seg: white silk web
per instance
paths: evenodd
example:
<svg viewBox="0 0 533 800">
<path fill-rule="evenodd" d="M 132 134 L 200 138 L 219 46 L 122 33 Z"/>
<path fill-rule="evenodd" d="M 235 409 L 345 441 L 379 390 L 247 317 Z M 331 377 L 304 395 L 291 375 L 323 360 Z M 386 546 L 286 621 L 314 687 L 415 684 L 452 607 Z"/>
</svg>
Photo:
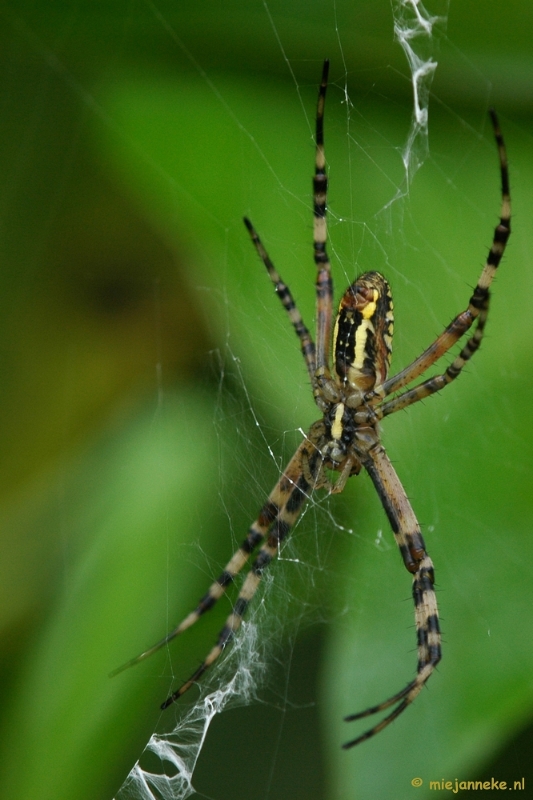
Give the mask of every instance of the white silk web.
<svg viewBox="0 0 533 800">
<path fill-rule="evenodd" d="M 394 28 L 395 37 L 403 49 L 410 67 L 413 93 L 413 111 L 411 127 L 402 155 L 408 183 L 412 181 L 414 175 L 424 161 L 427 155 L 428 106 L 430 90 L 437 64 L 433 57 L 435 47 L 433 34 L 436 26 L 444 27 L 446 21 L 446 17 L 430 14 L 419 0 L 393 0 Z"/>
<path fill-rule="evenodd" d="M 183 716 L 173 731 L 165 734 L 154 733 L 147 744 L 142 757 L 135 765 L 116 796 L 116 800 L 153 800 L 183 800 L 195 792 L 192 783 L 193 773 L 210 725 L 215 715 L 222 712 L 233 698 L 238 698 L 240 702 L 247 703 L 251 700 L 263 668 L 257 646 L 257 628 L 251 621 L 243 625 L 243 635 L 237 637 L 224 666 L 223 674 L 232 676 L 221 680 L 219 689 L 208 693 L 202 693 L 200 698 Z M 164 768 L 159 774 L 142 767 L 143 760 L 151 754 L 160 760 Z"/>
</svg>

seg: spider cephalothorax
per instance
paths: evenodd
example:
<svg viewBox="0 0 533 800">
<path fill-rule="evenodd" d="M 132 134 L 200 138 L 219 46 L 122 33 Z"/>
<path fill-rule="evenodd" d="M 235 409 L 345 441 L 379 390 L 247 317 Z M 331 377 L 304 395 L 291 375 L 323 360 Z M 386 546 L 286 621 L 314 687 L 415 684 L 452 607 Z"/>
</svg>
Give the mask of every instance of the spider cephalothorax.
<svg viewBox="0 0 533 800">
<path fill-rule="evenodd" d="M 313 249 L 316 268 L 316 346 L 286 284 L 282 281 L 249 219 L 243 220 L 298 336 L 316 404 L 323 415 L 311 427 L 248 531 L 245 539 L 194 610 L 161 641 L 116 671 L 140 662 L 196 622 L 223 595 L 254 551 L 258 551 L 243 583 L 238 598 L 213 648 L 192 676 L 163 703 L 163 709 L 183 695 L 217 659 L 240 626 L 247 607 L 258 588 L 263 573 L 277 553 L 312 491 L 323 488 L 340 493 L 349 477 L 365 469 L 370 476 L 388 518 L 406 569 L 411 573 L 418 652 L 417 672 L 413 680 L 391 698 L 365 711 L 345 718 L 350 722 L 393 708 L 379 723 L 344 745 L 349 748 L 381 731 L 415 700 L 441 658 L 441 641 L 432 562 L 427 553 L 419 525 L 408 498 L 380 440 L 379 420 L 435 393 L 454 381 L 481 344 L 489 306 L 489 289 L 510 235 L 510 199 L 506 151 L 495 113 L 490 112 L 499 158 L 501 181 L 501 211 L 489 255 L 466 309 L 455 317 L 436 340 L 408 366 L 389 379 L 393 327 L 392 300 L 389 284 L 379 272 L 367 272 L 350 285 L 343 296 L 333 325 L 333 285 L 326 247 L 327 239 L 326 216 L 327 182 L 323 130 L 323 119 L 329 64 L 326 60 L 319 89 L 316 122 Z M 451 364 L 441 373 L 421 381 L 411 389 L 405 388 L 419 378 L 476 324 L 475 329 Z M 332 482 L 327 472 L 333 473 L 337 480 Z M 329 356 L 332 349 L 332 370 Z"/>
</svg>

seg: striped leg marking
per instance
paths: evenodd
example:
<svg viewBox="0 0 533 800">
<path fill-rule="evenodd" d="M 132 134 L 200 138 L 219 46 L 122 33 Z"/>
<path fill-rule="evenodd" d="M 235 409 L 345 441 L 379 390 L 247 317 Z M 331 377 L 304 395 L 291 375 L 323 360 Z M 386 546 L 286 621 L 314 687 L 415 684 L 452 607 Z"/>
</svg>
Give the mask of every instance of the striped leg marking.
<svg viewBox="0 0 533 800">
<path fill-rule="evenodd" d="M 501 201 L 500 220 L 494 231 L 493 241 L 487 259 L 466 310 L 456 317 L 430 347 L 410 365 L 382 385 L 385 396 L 396 392 L 421 375 L 447 352 L 469 329 L 477 318 L 476 330 L 461 352 L 444 374 L 428 380 L 406 393 L 376 409 L 380 417 L 393 413 L 443 388 L 458 376 L 465 364 L 479 348 L 483 335 L 489 307 L 489 290 L 506 247 L 511 231 L 511 206 L 507 157 L 503 138 L 495 112 L 491 109 L 490 114 L 498 151 L 501 180 Z"/>
<path fill-rule="evenodd" d="M 384 719 L 361 735 L 343 745 L 344 749 L 348 749 L 374 736 L 395 720 L 417 697 L 441 658 L 441 641 L 437 601 L 434 589 L 434 566 L 426 552 L 419 525 L 409 501 L 396 473 L 382 446 L 378 445 L 363 462 L 376 488 L 387 515 L 406 568 L 414 574 L 412 590 L 415 608 L 415 621 L 417 634 L 418 656 L 417 676 L 407 686 L 385 701 L 364 711 L 346 717 L 345 721 L 354 721 L 383 712 L 392 706 L 397 706 Z"/>
<path fill-rule="evenodd" d="M 160 708 L 164 709 L 180 698 L 205 672 L 218 658 L 240 627 L 248 606 L 252 600 L 260 584 L 263 573 L 278 553 L 280 545 L 287 536 L 295 523 L 313 487 L 304 475 L 302 468 L 302 461 L 305 452 L 313 476 L 321 467 L 322 459 L 307 439 L 302 442 L 270 497 L 269 502 L 274 506 L 273 496 L 276 498 L 276 514 L 269 527 L 267 540 L 260 549 L 246 577 L 232 611 L 219 634 L 215 645 L 193 675 L 168 697 Z"/>
<path fill-rule="evenodd" d="M 315 346 L 309 331 L 305 324 L 293 298 L 290 289 L 283 281 L 275 268 L 250 220 L 245 217 L 244 222 L 254 245 L 269 274 L 278 296 L 289 317 L 300 342 L 302 352 L 311 381 L 314 382 L 316 367 Z"/>
<path fill-rule="evenodd" d="M 330 264 L 326 249 L 327 235 L 327 224 L 326 219 L 328 178 L 327 180 L 324 141 L 323 118 L 329 70 L 329 61 L 325 60 L 324 64 L 317 105 L 316 130 L 315 174 L 313 180 L 313 203 L 314 217 L 313 240 L 314 261 L 317 268 L 316 285 L 317 352 L 316 361 L 318 370 L 325 367 L 329 374 L 328 358 L 331 336 L 333 289 Z"/>
<path fill-rule="evenodd" d="M 198 621 L 201 616 L 212 608 L 223 595 L 247 562 L 250 556 L 264 540 L 271 528 L 285 511 L 298 482 L 299 474 L 295 464 L 301 464 L 302 452 L 310 447 L 307 440 L 302 444 L 289 464 L 283 476 L 271 492 L 256 521 L 251 525 L 246 537 L 224 568 L 221 574 L 211 585 L 194 610 L 187 615 L 179 624 L 162 639 L 142 653 L 128 661 L 109 674 L 112 677 L 144 660 L 163 647 Z"/>
</svg>

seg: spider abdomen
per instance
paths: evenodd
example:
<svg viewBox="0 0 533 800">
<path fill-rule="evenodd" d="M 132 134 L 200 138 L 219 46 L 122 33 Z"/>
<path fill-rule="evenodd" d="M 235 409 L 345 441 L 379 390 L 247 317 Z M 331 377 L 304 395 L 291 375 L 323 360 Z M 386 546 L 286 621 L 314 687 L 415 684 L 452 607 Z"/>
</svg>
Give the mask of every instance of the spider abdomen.
<svg viewBox="0 0 533 800">
<path fill-rule="evenodd" d="M 379 272 L 367 272 L 348 287 L 340 302 L 333 335 L 333 356 L 334 368 L 339 382 L 352 388 L 367 392 L 386 381 L 391 358 L 393 327 L 393 306 L 390 285 Z"/>
</svg>

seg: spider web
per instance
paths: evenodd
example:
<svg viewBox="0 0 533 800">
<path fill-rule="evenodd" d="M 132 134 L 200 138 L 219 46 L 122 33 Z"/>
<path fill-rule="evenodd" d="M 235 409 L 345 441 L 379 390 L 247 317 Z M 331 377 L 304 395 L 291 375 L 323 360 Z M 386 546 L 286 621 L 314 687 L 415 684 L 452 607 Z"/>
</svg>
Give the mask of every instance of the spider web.
<svg viewBox="0 0 533 800">
<path fill-rule="evenodd" d="M 214 691 L 201 684 L 199 697 L 188 710 L 178 715 L 175 727 L 168 733 L 155 733 L 151 736 L 141 757 L 132 769 L 116 796 L 116 800 L 184 800 L 195 792 L 193 781 L 194 772 L 213 719 L 229 706 L 249 703 L 255 696 L 265 671 L 264 647 L 257 632 L 265 627 L 265 610 L 259 601 L 256 607 L 251 608 L 231 648 L 212 669 L 209 684 L 217 687 Z M 431 14 L 419 0 L 393 0 L 391 7 L 391 33 L 405 53 L 411 77 L 413 106 L 410 127 L 401 154 L 405 178 L 383 210 L 405 194 L 418 169 L 423 165 L 428 153 L 428 128 L 430 87 L 437 67 L 435 29 L 445 29 L 447 13 Z M 265 11 L 287 66 L 298 88 L 291 61 L 286 53 L 269 6 L 265 2 Z M 313 498 L 310 504 L 316 513 L 327 516 L 329 526 L 338 531 L 344 530 L 328 510 L 327 501 L 318 508 Z M 245 387 L 237 361 L 228 348 L 230 360 L 234 362 L 239 382 Z M 162 768 L 155 771 L 143 766 L 144 762 L 152 764 L 154 755 Z M 269 575 L 264 579 L 263 596 L 269 596 L 269 585 L 274 576 Z M 276 592 L 281 593 L 279 584 L 283 582 L 279 565 L 275 576 Z M 280 553 L 280 560 L 300 560 L 290 552 Z M 347 112 L 350 108 L 349 86 L 345 83 L 344 90 Z M 281 465 L 265 440 L 265 446 L 279 469 Z M 169 29 L 170 35 L 179 46 L 185 49 L 173 30 Z M 377 533 L 376 546 L 381 544 L 381 532 Z M 261 427 L 252 410 L 254 424 Z M 268 614 L 274 613 L 271 602 Z M 339 33 L 339 48 L 343 51 Z M 250 399 L 249 409 L 254 409 Z"/>
<path fill-rule="evenodd" d="M 516 134 L 506 116 L 508 94 L 530 91 L 517 77 L 493 95 L 486 68 L 457 26 L 447 38 L 448 0 L 329 0 L 319 3 L 230 0 L 208 25 L 205 5 L 164 0 L 123 0 L 122 4 L 62 0 L 46 7 L 8 0 L 1 9 L 5 33 L 25 40 L 31 59 L 6 58 L 3 124 L 14 108 L 16 144 L 0 151 L 5 160 L 1 216 L 16 287 L 44 298 L 21 314 L 6 269 L 6 372 L 28 361 L 23 403 L 37 420 L 46 403 L 27 386 L 55 384 L 56 439 L 68 438 L 79 405 L 90 420 L 106 420 L 108 385 L 130 388 L 129 359 L 139 349 L 151 376 L 147 411 L 72 479 L 70 461 L 51 477 L 0 526 L 18 558 L 4 560 L 1 584 L 6 600 L 34 594 L 34 575 L 47 586 L 46 603 L 24 604 L 32 620 L 49 612 L 51 591 L 59 595 L 16 692 L 5 682 L 8 784 L 0 777 L 1 796 L 61 800 L 74 797 L 161 798 L 244 796 L 245 779 L 254 797 L 275 797 L 278 784 L 291 787 L 291 800 L 325 796 L 312 768 L 326 759 L 334 781 L 328 797 L 412 797 L 410 766 L 437 752 L 439 774 L 484 759 L 528 711 L 531 666 L 527 620 L 514 607 L 533 587 L 521 517 L 531 455 L 518 462 L 526 437 L 530 335 L 517 321 L 530 319 L 531 245 L 519 240 L 520 221 L 529 218 L 522 190 L 516 228 L 495 291 L 484 351 L 450 393 L 388 420 L 383 440 L 416 509 L 436 565 L 446 647 L 441 670 L 413 709 L 367 747 L 346 754 L 339 749 L 347 735 L 342 716 L 381 700 L 413 671 L 411 598 L 390 531 L 364 474 L 333 499 L 319 491 L 309 503 L 262 584 L 234 644 L 182 700 L 160 715 L 157 705 L 188 676 L 211 645 L 236 595 L 232 592 L 167 651 L 111 681 L 107 672 L 174 626 L 221 570 L 316 415 L 295 337 L 241 224 L 242 214 L 250 216 L 312 331 L 314 311 L 310 182 L 317 83 L 325 55 L 331 64 L 325 124 L 330 191 L 328 197 L 329 250 L 337 295 L 356 274 L 377 268 L 393 287 L 396 319 L 393 367 L 402 368 L 463 308 L 489 244 L 498 202 L 495 156 L 485 112 L 493 101 L 502 118 L 510 159 L 515 158 Z M 188 316 L 171 298 L 187 289 L 176 271 L 176 256 L 205 316 L 199 326 L 213 336 L 194 351 L 194 362 L 174 400 L 170 360 L 160 348 L 170 320 Z M 104 173 L 100 195 L 85 204 L 86 184 L 77 186 L 75 223 L 89 258 L 70 248 L 70 226 L 53 228 L 83 157 L 91 171 Z M 114 189 L 121 204 L 153 232 L 142 289 L 132 276 L 139 263 L 114 213 Z M 65 375 L 38 363 L 39 345 L 18 351 L 46 303 L 65 327 L 39 334 L 64 363 Z M 509 39 L 498 24 L 513 17 L 494 2 L 482 34 L 493 54 Z M 152 256 L 161 242 L 170 243 L 172 278 L 165 283 Z M 213 341 L 207 392 L 187 395 Z M 29 435 L 15 450 L 21 461 L 41 445 L 39 426 L 28 424 Z M 70 52 L 85 38 L 93 42 L 94 74 Z M 231 49 L 238 34 L 255 53 L 243 69 Z M 47 301 L 67 252 L 62 304 Z M 96 228 L 110 234 L 103 254 L 93 246 L 95 203 L 101 201 Z M 68 326 L 75 310 L 93 336 L 78 341 Z M 148 293 L 148 324 L 138 329 L 137 299 Z M 55 573 L 30 569 L 35 560 L 51 564 L 59 551 L 62 565 Z M 322 687 L 312 686 L 319 660 L 314 648 L 323 641 Z M 520 188 L 520 171 L 511 159 L 511 189 Z M 249 38 L 241 19 L 244 7 L 256 29 Z M 186 342 L 191 331 L 177 325 L 173 342 Z M 43 516 L 36 512 L 42 494 L 53 495 Z M 99 405 L 83 405 L 91 383 Z M 451 3 L 450 25 L 465 11 Z M 27 63 L 42 67 L 38 85 Z M 499 664 L 488 678 L 481 662 Z M 90 296 L 92 316 L 78 302 Z M 90 370 L 79 370 L 82 349 Z M 513 720 L 504 705 L 517 701 Z M 318 746 L 322 732 L 333 749 Z M 375 32 L 386 16 L 386 36 Z M 309 694 L 294 690 L 299 678 Z"/>
</svg>

